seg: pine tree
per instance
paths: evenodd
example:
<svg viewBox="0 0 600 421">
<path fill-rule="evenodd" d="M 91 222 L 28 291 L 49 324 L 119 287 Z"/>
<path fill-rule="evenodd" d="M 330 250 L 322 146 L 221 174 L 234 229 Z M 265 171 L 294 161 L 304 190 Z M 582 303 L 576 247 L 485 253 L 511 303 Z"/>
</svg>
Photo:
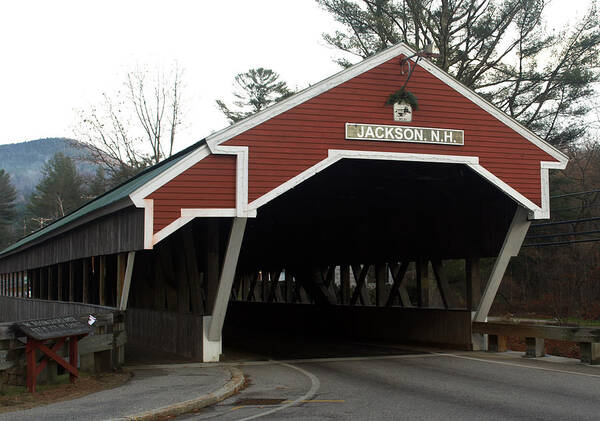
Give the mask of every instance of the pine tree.
<svg viewBox="0 0 600 421">
<path fill-rule="evenodd" d="M 15 204 L 17 195 L 16 190 L 12 184 L 10 179 L 10 175 L 3 169 L 0 169 L 0 249 L 4 249 L 12 241 L 13 235 L 11 227 L 16 217 L 16 213 Z"/>
<path fill-rule="evenodd" d="M 237 98 L 233 103 L 237 110 L 232 110 L 221 100 L 216 101 L 218 107 L 228 119 L 232 123 L 237 122 L 266 108 L 272 104 L 288 97 L 294 93 L 287 85 L 285 81 L 279 81 L 280 75 L 271 69 L 259 68 L 254 68 L 235 76 L 234 86 L 238 89 L 232 94 Z"/>
<path fill-rule="evenodd" d="M 27 206 L 27 211 L 31 220 L 37 222 L 40 228 L 52 221 L 62 217 L 81 206 L 85 200 L 83 193 L 83 180 L 77 171 L 73 160 L 61 153 L 56 153 L 44 166 L 42 170 L 43 177 L 36 187 L 29 199 Z"/>
<path fill-rule="evenodd" d="M 468 0 L 462 1 L 413 0 L 316 0 L 319 4 L 344 26 L 346 30 L 324 35 L 325 41 L 348 54 L 365 58 L 401 41 L 418 51 L 431 44 L 438 56 L 432 59 L 439 66 L 467 86 L 485 97 L 505 112 L 531 129 L 544 139 L 562 148 L 584 137 L 587 127 L 585 116 L 591 109 L 590 100 L 595 94 L 593 84 L 599 81 L 598 63 L 600 54 L 600 26 L 596 5 L 591 1 L 589 11 L 572 27 L 566 27 L 556 33 L 549 32 L 544 25 L 544 11 L 549 2 L 545 0 Z M 337 61 L 343 66 L 351 65 L 345 57 Z"/>
<path fill-rule="evenodd" d="M 88 187 L 88 198 L 92 199 L 101 195 L 106 192 L 108 183 L 105 175 L 105 171 L 103 167 L 99 166 L 96 171 L 95 175 L 90 181 Z"/>
</svg>

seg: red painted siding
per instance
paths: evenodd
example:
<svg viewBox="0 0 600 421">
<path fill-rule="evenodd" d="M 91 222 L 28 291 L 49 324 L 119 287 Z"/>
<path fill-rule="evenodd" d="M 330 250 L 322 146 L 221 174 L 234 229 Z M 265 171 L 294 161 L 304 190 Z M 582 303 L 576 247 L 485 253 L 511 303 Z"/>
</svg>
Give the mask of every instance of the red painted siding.
<svg viewBox="0 0 600 421">
<path fill-rule="evenodd" d="M 181 216 L 181 208 L 234 208 L 236 192 L 236 157 L 228 155 L 209 155 L 151 194 L 148 198 L 154 200 L 154 234 Z"/>
<path fill-rule="evenodd" d="M 413 113 L 413 122 L 404 124 L 393 121 L 392 107 L 384 105 L 388 96 L 403 85 L 405 77 L 400 74 L 399 58 L 395 58 L 253 128 L 226 142 L 225 145 L 240 145 L 249 146 L 249 202 L 253 201 L 296 175 L 326 158 L 328 149 L 347 149 L 415 153 L 479 156 L 481 165 L 535 203 L 541 205 L 540 162 L 556 160 L 472 102 L 418 66 L 407 87 L 419 100 L 419 109 Z M 345 140 L 345 122 L 456 129 L 465 130 L 465 146 L 453 146 L 407 143 Z"/>
</svg>

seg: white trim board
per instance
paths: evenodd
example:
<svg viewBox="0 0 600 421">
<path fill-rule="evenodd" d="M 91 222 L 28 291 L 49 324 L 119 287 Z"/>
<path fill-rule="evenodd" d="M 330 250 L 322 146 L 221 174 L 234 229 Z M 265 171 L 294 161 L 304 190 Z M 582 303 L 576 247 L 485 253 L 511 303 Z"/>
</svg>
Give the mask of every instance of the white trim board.
<svg viewBox="0 0 600 421">
<path fill-rule="evenodd" d="M 316 174 L 342 159 L 360 159 L 438 163 L 463 164 L 469 167 L 519 204 L 529 210 L 533 219 L 545 218 L 544 214 L 549 214 L 549 198 L 539 206 L 501 180 L 488 170 L 479 164 L 479 158 L 471 156 L 462 156 L 427 154 L 396 153 L 373 151 L 343 150 L 329 149 L 328 157 L 255 200 L 248 205 L 248 210 L 256 210 L 262 206 Z M 543 173 L 549 170 L 542 168 Z M 544 200 L 543 189 L 542 190 L 542 200 Z"/>
<path fill-rule="evenodd" d="M 352 66 L 254 115 L 206 137 L 207 145 L 213 150 L 222 143 L 240 134 L 333 88 L 394 58 L 400 55 L 413 56 L 415 52 L 403 43 L 399 43 Z M 429 60 L 422 58 L 419 63 L 422 68 L 441 81 L 468 99 L 550 155 L 566 166 L 568 157 L 556 148 L 546 142 L 517 121 L 507 115 L 495 106 L 481 97 L 447 73 L 436 66 Z"/>
<path fill-rule="evenodd" d="M 153 235 L 153 200 L 145 198 L 145 248 L 150 249 L 156 244 L 192 220 L 197 217 L 237 217 L 241 214 L 245 217 L 256 217 L 258 208 L 300 184 L 306 180 L 342 159 L 361 159 L 456 164 L 466 165 L 520 205 L 529 210 L 530 219 L 545 219 L 549 217 L 549 168 L 557 168 L 562 163 L 550 162 L 542 162 L 540 166 L 541 176 L 541 206 L 537 205 L 496 176 L 479 163 L 479 158 L 475 156 L 441 155 L 435 154 L 399 153 L 372 151 L 330 149 L 326 158 L 248 204 L 248 157 L 247 148 L 239 149 L 220 146 L 219 151 L 236 154 L 237 159 L 236 208 L 223 208 L 181 209 L 181 216 L 177 219 Z"/>
</svg>

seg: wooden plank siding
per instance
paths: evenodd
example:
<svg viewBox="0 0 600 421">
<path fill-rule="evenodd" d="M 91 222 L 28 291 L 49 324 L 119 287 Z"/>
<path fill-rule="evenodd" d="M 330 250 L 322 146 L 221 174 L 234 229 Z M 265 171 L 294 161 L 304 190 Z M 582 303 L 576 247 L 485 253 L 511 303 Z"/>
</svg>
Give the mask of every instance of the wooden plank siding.
<svg viewBox="0 0 600 421">
<path fill-rule="evenodd" d="M 466 156 L 477 156 L 482 166 L 537 205 L 541 205 L 541 180 L 540 161 L 557 161 L 555 159 L 492 115 L 417 65 L 407 87 L 418 99 L 419 108 L 413 112 L 413 121 L 409 123 L 394 122 L 392 106 L 385 104 L 390 94 L 402 87 L 406 79 L 401 73 L 400 56 L 382 64 L 254 127 L 223 143 L 224 146 L 249 146 L 248 179 L 248 201 L 252 202 L 326 158 L 330 149 Z M 181 208 L 235 208 L 236 181 L 235 176 L 235 155 L 209 155 L 147 197 L 154 200 L 154 234 L 181 216 Z M 454 145 L 350 140 L 345 139 L 345 126 L 346 122 L 357 123 L 464 130 L 465 141 L 463 146 Z"/>
<path fill-rule="evenodd" d="M 116 253 L 143 249 L 144 221 L 144 210 L 131 206 L 124 209 L 91 221 L 19 252 L 18 250 L 13 254 L 0 259 L 0 273 L 13 272 L 41 267 L 74 260 L 86 257 L 112 254 Z"/>
<path fill-rule="evenodd" d="M 191 167 L 183 173 L 151 194 L 148 198 L 154 200 L 154 234 L 181 216 L 181 208 L 235 208 L 236 180 L 236 156 L 210 155 Z"/>
<path fill-rule="evenodd" d="M 224 143 L 231 146 L 249 146 L 249 202 L 257 199 L 296 175 L 326 158 L 329 149 L 344 149 L 429 154 L 477 156 L 484 167 L 536 204 L 541 205 L 540 172 L 540 161 L 556 161 L 553 158 L 500 121 L 423 69 L 417 66 L 406 88 L 418 97 L 419 109 L 413 112 L 413 121 L 409 123 L 394 122 L 391 106 L 385 105 L 388 96 L 402 86 L 406 77 L 400 73 L 399 58 L 395 58 L 253 128 Z M 456 129 L 465 130 L 465 146 L 389 142 L 345 140 L 345 122 Z"/>
</svg>

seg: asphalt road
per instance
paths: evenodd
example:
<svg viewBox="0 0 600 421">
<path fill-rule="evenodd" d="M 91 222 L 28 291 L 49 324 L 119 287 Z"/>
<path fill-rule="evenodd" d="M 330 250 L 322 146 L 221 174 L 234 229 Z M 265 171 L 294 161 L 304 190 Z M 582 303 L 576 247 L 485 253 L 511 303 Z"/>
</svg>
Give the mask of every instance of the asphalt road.
<svg viewBox="0 0 600 421">
<path fill-rule="evenodd" d="M 238 365 L 250 380 L 249 386 L 234 397 L 194 414 L 182 416 L 177 420 L 248 420 L 253 419 L 276 420 L 542 420 L 600 419 L 600 368 L 577 365 L 527 360 L 515 355 L 494 357 L 487 354 L 430 354 L 385 355 L 289 361 L 285 362 L 263 361 Z"/>
</svg>

